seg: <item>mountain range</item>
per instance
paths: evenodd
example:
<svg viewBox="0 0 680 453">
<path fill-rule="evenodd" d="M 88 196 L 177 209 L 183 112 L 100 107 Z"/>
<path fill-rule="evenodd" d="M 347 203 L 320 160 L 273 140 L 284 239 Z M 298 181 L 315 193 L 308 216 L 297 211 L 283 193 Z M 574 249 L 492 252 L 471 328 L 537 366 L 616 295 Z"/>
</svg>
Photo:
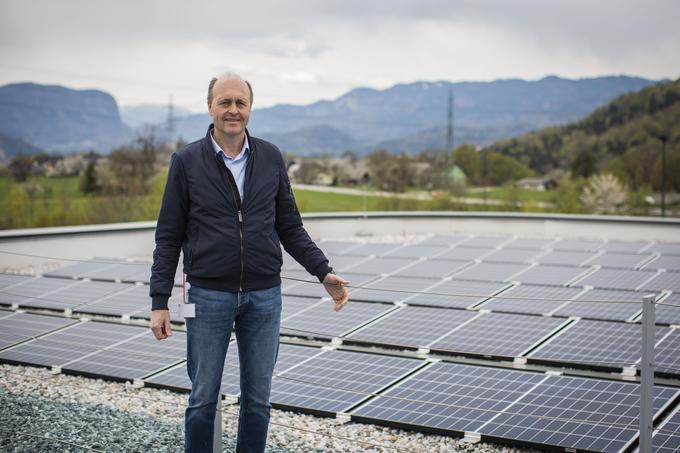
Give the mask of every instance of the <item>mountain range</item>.
<svg viewBox="0 0 680 453">
<path fill-rule="evenodd" d="M 273 141 L 284 151 L 299 155 L 336 154 L 350 149 L 361 155 L 379 148 L 394 152 L 412 152 L 445 148 L 449 92 L 453 94 L 454 144 L 469 143 L 482 146 L 547 126 L 562 124 L 579 119 L 619 95 L 653 85 L 656 81 L 636 77 L 612 76 L 573 80 L 551 76 L 535 81 L 510 79 L 487 82 L 418 82 L 396 85 L 386 89 L 356 88 L 333 100 L 325 100 L 306 105 L 279 105 L 253 109 L 248 129 L 255 135 Z M 120 109 L 111 95 L 98 90 L 73 90 L 63 87 L 21 83 L 0 87 L 0 132 L 5 138 L 1 143 L 18 143 L 3 149 L 7 157 L 21 151 L 22 141 L 38 148 L 61 153 L 94 149 L 104 153 L 132 139 L 139 128 L 154 122 L 163 130 L 167 119 L 167 109 L 162 106 L 133 106 Z M 177 135 L 189 141 L 203 136 L 211 120 L 207 113 L 180 116 L 186 111 L 176 110 L 175 129 Z"/>
</svg>

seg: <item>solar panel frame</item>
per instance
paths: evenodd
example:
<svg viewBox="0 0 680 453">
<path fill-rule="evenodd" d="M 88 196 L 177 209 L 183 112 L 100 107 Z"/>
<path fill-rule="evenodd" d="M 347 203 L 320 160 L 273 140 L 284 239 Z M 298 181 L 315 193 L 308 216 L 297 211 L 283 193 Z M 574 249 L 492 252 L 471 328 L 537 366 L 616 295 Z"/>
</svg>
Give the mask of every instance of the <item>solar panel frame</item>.
<svg viewBox="0 0 680 453">
<path fill-rule="evenodd" d="M 451 248 L 443 253 L 436 256 L 436 260 L 451 260 L 458 261 L 481 260 L 485 257 L 495 252 L 498 249 L 475 247 L 456 246 Z"/>
<path fill-rule="evenodd" d="M 317 242 L 317 246 L 326 254 L 335 254 L 340 255 L 345 254 L 356 248 L 362 244 L 361 242 L 351 242 L 328 240 L 325 240 Z"/>
<path fill-rule="evenodd" d="M 61 366 L 71 361 L 110 346 L 130 336 L 136 336 L 149 332 L 145 328 L 104 322 L 90 321 L 81 321 L 27 342 L 0 351 L 0 361 L 11 363 L 25 364 L 48 367 Z"/>
<path fill-rule="evenodd" d="M 640 285 L 640 290 L 645 291 L 654 291 L 658 292 L 665 291 L 680 292 L 680 272 L 675 272 L 668 271 L 664 272 L 658 272 L 654 278 L 646 281 L 644 284 Z"/>
<path fill-rule="evenodd" d="M 651 259 L 653 255 L 649 254 L 639 254 L 617 253 L 604 253 L 589 261 L 587 264 L 610 268 L 633 269 L 637 269 L 648 266 L 643 266 L 644 263 Z"/>
<path fill-rule="evenodd" d="M 655 306 L 655 321 L 657 324 L 680 325 L 680 308 L 676 306 L 680 307 L 680 293 L 672 293 L 667 295 Z M 666 303 L 668 304 L 677 305 L 677 306 L 665 305 Z"/>
<path fill-rule="evenodd" d="M 651 242 L 641 241 L 632 242 L 626 241 L 607 241 L 604 245 L 600 250 L 602 250 L 608 253 L 641 253 L 653 244 Z"/>
<path fill-rule="evenodd" d="M 402 300 L 405 304 L 416 306 L 444 307 L 451 308 L 472 309 L 478 307 L 483 302 L 489 298 L 509 287 L 509 283 L 472 280 L 447 279 L 439 282 L 434 286 L 426 290 L 430 293 L 449 294 L 457 294 L 455 295 L 444 296 L 435 294 L 415 294 L 407 298 Z"/>
<path fill-rule="evenodd" d="M 281 335 L 286 335 L 320 339 L 330 339 L 336 337 L 341 337 L 374 320 L 396 309 L 396 306 L 389 304 L 354 302 L 349 304 L 339 312 L 333 312 L 332 302 L 328 301 L 313 306 L 308 309 L 286 318 L 281 324 Z"/>
<path fill-rule="evenodd" d="M 680 256 L 676 255 L 663 255 L 659 256 L 655 256 L 654 259 L 642 266 L 642 268 L 647 269 L 663 269 L 669 271 L 676 272 L 680 272 Z"/>
<path fill-rule="evenodd" d="M 410 258 L 415 259 L 423 257 L 431 258 L 441 254 L 449 250 L 448 246 L 414 244 L 410 244 L 390 251 L 383 255 L 386 257 L 405 258 Z"/>
<path fill-rule="evenodd" d="M 343 255 L 364 256 L 368 256 L 381 257 L 400 248 L 404 247 L 404 244 L 386 243 L 362 243 L 348 251 L 343 253 Z"/>
<path fill-rule="evenodd" d="M 591 287 L 605 289 L 636 290 L 642 287 L 651 279 L 656 279 L 656 272 L 652 271 L 600 268 L 576 281 L 569 284 L 572 286 Z"/>
<path fill-rule="evenodd" d="M 652 435 L 652 450 L 656 453 L 677 453 L 680 449 L 680 406 L 677 406 L 659 425 Z"/>
<path fill-rule="evenodd" d="M 528 249 L 542 251 L 549 248 L 551 244 L 555 242 L 555 239 L 531 238 L 516 238 L 516 239 L 503 245 L 503 249 Z"/>
<path fill-rule="evenodd" d="M 124 381 L 131 381 L 173 366 L 185 360 L 186 354 L 186 333 L 177 331 L 171 336 L 160 343 L 148 329 L 141 328 L 141 334 L 130 337 L 112 345 L 70 361 L 60 366 L 64 372 L 98 378 L 103 378 Z"/>
<path fill-rule="evenodd" d="M 559 286 L 541 285 L 519 284 L 510 287 L 477 307 L 484 310 L 491 310 L 495 312 L 508 313 L 552 315 L 560 308 L 569 302 L 554 299 L 572 299 L 583 293 L 584 289 Z M 535 298 L 540 298 L 544 300 L 532 300 Z M 504 297 L 502 296 L 510 296 L 511 298 Z M 524 297 L 528 299 L 518 299 Z"/>
<path fill-rule="evenodd" d="M 530 390 L 500 414 L 479 429 L 483 440 L 514 440 L 530 446 L 572 449 L 579 451 L 623 452 L 628 450 L 638 438 L 639 428 L 639 386 L 634 383 L 611 381 L 578 377 L 558 376 L 549 377 Z M 680 393 L 678 389 L 655 386 L 653 400 L 653 416 L 657 419 Z"/>
<path fill-rule="evenodd" d="M 350 415 L 353 421 L 422 430 L 444 434 L 461 436 L 466 432 L 477 432 L 480 427 L 540 382 L 547 380 L 547 376 L 539 373 L 441 362 L 430 364 L 353 410 Z"/>
<path fill-rule="evenodd" d="M 369 260 L 362 261 L 351 267 L 347 268 L 346 272 L 357 274 L 378 275 L 388 275 L 399 271 L 403 268 L 413 265 L 415 261 L 407 258 L 390 258 L 376 257 Z"/>
<path fill-rule="evenodd" d="M 364 286 L 368 287 L 357 289 L 351 288 L 349 293 L 351 301 L 380 302 L 391 303 L 405 300 L 413 296 L 414 293 L 424 291 L 439 283 L 442 280 L 427 278 L 409 278 L 393 276 L 385 276 L 357 286 Z M 395 291 L 381 291 L 386 289 Z"/>
<path fill-rule="evenodd" d="M 50 271 L 43 274 L 44 277 L 74 279 L 81 279 L 85 274 L 104 269 L 113 265 L 111 264 L 103 262 L 89 261 L 81 261 L 75 263 L 69 264 L 61 268 Z"/>
<path fill-rule="evenodd" d="M 527 269 L 513 276 L 512 279 L 523 284 L 528 284 L 554 286 L 565 286 L 572 282 L 584 277 L 594 270 L 591 268 L 581 268 L 565 266 L 555 266 L 539 264 Z"/>
<path fill-rule="evenodd" d="M 282 322 L 291 317 L 303 311 L 306 311 L 314 306 L 322 303 L 323 299 L 289 296 L 284 295 L 282 298 L 282 305 L 281 320 Z"/>
<path fill-rule="evenodd" d="M 470 356 L 477 356 L 499 358 L 512 358 L 522 356 L 570 322 L 566 319 L 516 314 L 492 313 L 483 313 L 482 315 L 473 319 L 437 340 L 429 345 L 432 351 L 453 352 Z M 494 336 L 488 333 L 494 331 Z"/>
<path fill-rule="evenodd" d="M 586 319 L 630 322 L 638 316 L 642 308 L 642 294 L 632 291 L 589 288 L 575 297 L 573 302 L 568 303 L 562 306 L 551 314 L 557 316 L 577 317 Z M 615 304 L 609 303 L 583 302 L 583 300 L 596 300 L 609 301 L 620 300 L 627 303 Z"/>
<path fill-rule="evenodd" d="M 596 251 L 602 248 L 606 244 L 602 241 L 592 240 L 569 240 L 561 239 L 551 244 L 551 249 L 556 250 L 590 251 Z"/>
<path fill-rule="evenodd" d="M 680 255 L 680 243 L 653 243 L 649 248 L 645 249 L 645 252 L 656 252 L 662 255 Z"/>
<path fill-rule="evenodd" d="M 589 320 L 580 319 L 568 326 L 558 334 L 527 355 L 530 361 L 538 363 L 557 364 L 561 366 L 566 365 L 573 368 L 588 368 L 600 370 L 620 370 L 624 368 L 636 367 L 640 359 L 641 329 L 640 325 L 616 322 Z M 655 329 L 655 344 L 667 335 L 669 328 L 660 326 Z M 660 344 L 655 347 L 657 359 L 665 356 L 660 355 Z"/>
<path fill-rule="evenodd" d="M 548 265 L 571 266 L 580 266 L 598 256 L 598 253 L 594 252 L 582 251 L 560 250 L 551 250 L 539 257 L 535 261 L 541 264 Z"/>
<path fill-rule="evenodd" d="M 0 293 L 0 305 L 13 306 L 17 307 L 33 299 L 47 299 L 49 295 L 59 290 L 68 288 L 78 284 L 78 281 L 59 279 L 55 279 L 35 277 L 13 285 L 5 291 Z"/>
<path fill-rule="evenodd" d="M 489 281 L 508 282 L 516 275 L 532 266 L 530 265 L 515 263 L 495 263 L 479 262 L 452 275 L 457 279 L 470 280 Z"/>
<path fill-rule="evenodd" d="M 538 257 L 542 255 L 543 251 L 535 249 L 522 249 L 518 248 L 516 249 L 502 248 L 504 249 L 499 249 L 483 257 L 482 261 L 493 262 L 522 263 L 528 263 L 535 262 Z"/>
<path fill-rule="evenodd" d="M 0 350 L 6 349 L 34 338 L 79 322 L 77 320 L 61 317 L 23 313 L 9 312 L 0 318 Z"/>
<path fill-rule="evenodd" d="M 479 313 L 471 311 L 432 307 L 423 307 L 405 306 L 389 313 L 375 321 L 348 335 L 342 342 L 349 343 L 365 343 L 378 344 L 401 349 L 415 349 L 427 347 L 432 343 L 462 324 L 480 315 Z"/>
<path fill-rule="evenodd" d="M 19 303 L 19 307 L 37 308 L 64 311 L 70 311 L 81 306 L 98 301 L 101 299 L 113 296 L 127 290 L 131 286 L 128 284 L 82 280 L 73 281 L 49 278 L 44 280 L 49 280 L 71 282 L 71 284 Z"/>
<path fill-rule="evenodd" d="M 468 235 L 444 235 L 436 234 L 432 236 L 417 243 L 420 245 L 450 245 L 448 246 L 456 245 L 472 237 Z"/>
<path fill-rule="evenodd" d="M 477 247 L 494 249 L 497 248 L 501 248 L 507 243 L 511 242 L 514 239 L 506 236 L 473 236 L 467 240 L 463 241 L 458 244 L 459 246 L 468 247 Z"/>
<path fill-rule="evenodd" d="M 454 274 L 473 264 L 473 261 L 435 260 L 437 259 L 427 260 L 422 259 L 414 262 L 409 266 L 396 271 L 390 274 L 398 277 L 429 278 L 442 279 Z"/>
<path fill-rule="evenodd" d="M 370 393 L 376 393 L 423 366 L 425 362 L 419 359 L 397 357 L 384 355 L 338 350 L 328 350 L 288 369 L 273 379 L 270 401 L 275 408 L 287 409 L 291 408 L 319 415 L 331 416 L 348 411 L 368 398 Z"/>
</svg>

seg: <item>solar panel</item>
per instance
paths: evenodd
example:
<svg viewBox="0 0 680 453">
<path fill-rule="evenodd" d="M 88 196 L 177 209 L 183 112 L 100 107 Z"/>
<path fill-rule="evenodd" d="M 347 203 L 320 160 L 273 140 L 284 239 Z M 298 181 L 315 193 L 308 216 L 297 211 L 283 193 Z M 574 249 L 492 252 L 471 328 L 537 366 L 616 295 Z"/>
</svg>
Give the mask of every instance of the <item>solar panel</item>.
<svg viewBox="0 0 680 453">
<path fill-rule="evenodd" d="M 650 246 L 650 242 L 630 242 L 610 241 L 605 243 L 601 249 L 607 252 L 622 253 L 637 253 L 641 252 L 646 249 Z"/>
<path fill-rule="evenodd" d="M 506 249 L 500 249 L 495 251 L 490 254 L 484 256 L 483 261 L 492 262 L 524 263 L 531 262 L 543 253 L 542 251 L 534 249 Z"/>
<path fill-rule="evenodd" d="M 113 266 L 112 264 L 101 262 L 84 261 L 66 265 L 67 266 L 44 273 L 44 277 L 53 277 L 73 279 L 82 278 L 83 275 Z"/>
<path fill-rule="evenodd" d="M 551 362 L 576 362 L 601 367 L 617 369 L 624 367 L 635 366 L 640 357 L 641 343 L 641 326 L 637 324 L 587 320 L 579 320 L 530 354 L 528 357 Z M 656 341 L 662 340 L 669 331 L 667 327 L 656 327 L 655 332 Z M 657 344 L 656 349 L 658 355 L 661 346 Z"/>
<path fill-rule="evenodd" d="M 421 292 L 440 282 L 436 279 L 424 278 L 408 278 L 392 276 L 388 276 L 372 281 L 364 286 L 371 288 L 373 287 L 378 289 L 350 289 L 350 300 L 385 302 L 395 302 L 404 300 L 412 296 L 414 292 Z M 384 289 L 392 291 L 380 291 Z"/>
<path fill-rule="evenodd" d="M 349 335 L 350 339 L 366 342 L 378 343 L 406 347 L 426 347 L 465 322 L 479 315 L 479 313 L 469 311 L 438 308 L 407 306 L 388 314 L 375 322 Z"/>
<path fill-rule="evenodd" d="M 88 303 L 73 310 L 74 312 L 99 314 L 115 316 L 132 315 L 141 311 L 145 312 L 149 310 L 150 306 L 149 287 L 145 285 L 134 285 L 126 284 L 122 292 L 118 292 L 103 298 L 95 299 Z M 99 283 L 102 285 L 118 285 L 111 283 Z"/>
<path fill-rule="evenodd" d="M 348 411 L 357 404 L 367 398 L 366 393 L 377 392 L 421 366 L 424 361 L 413 359 L 344 351 L 329 350 L 283 372 L 280 377 L 274 377 L 272 385 L 271 403 L 280 407 L 292 407 L 318 413 L 329 414 Z"/>
<path fill-rule="evenodd" d="M 74 281 L 59 279 L 54 279 L 35 277 L 14 285 L 0 293 L 0 304 L 5 305 L 22 304 L 36 297 L 48 298 L 50 294 L 58 290 L 70 287 L 79 283 Z"/>
<path fill-rule="evenodd" d="M 410 277 L 438 278 L 443 278 L 453 274 L 460 270 L 474 263 L 470 261 L 436 260 L 419 260 L 413 264 L 394 273 L 395 276 Z"/>
<path fill-rule="evenodd" d="M 507 283 L 452 279 L 442 281 L 426 291 L 430 293 L 439 293 L 437 294 L 417 294 L 403 300 L 410 305 L 418 305 L 438 307 L 461 308 L 471 308 L 495 294 L 508 287 Z"/>
<path fill-rule="evenodd" d="M 680 406 L 678 406 L 658 427 L 654 433 L 652 439 L 652 448 L 655 453 L 677 453 L 680 449 Z"/>
<path fill-rule="evenodd" d="M 322 303 L 322 299 L 318 298 L 310 298 L 286 296 L 282 296 L 282 308 L 281 319 L 284 320 L 302 311 L 307 310 L 314 306 Z"/>
<path fill-rule="evenodd" d="M 316 277 L 310 276 L 305 272 L 306 276 L 305 278 L 306 282 L 287 281 L 283 279 L 282 291 L 285 295 L 315 298 L 329 297 L 327 293 Z M 358 274 L 351 272 L 342 272 L 341 276 L 345 279 L 350 282 L 351 286 L 363 286 L 376 279 L 378 275 L 362 274 Z M 291 275 L 292 271 L 287 271 L 282 277 Z"/>
<path fill-rule="evenodd" d="M 517 274 L 529 267 L 530 265 L 514 263 L 487 263 L 483 262 L 472 266 L 455 275 L 456 279 L 478 280 L 485 281 L 496 281 L 500 282 L 507 281 Z"/>
<path fill-rule="evenodd" d="M 109 323 L 90 321 L 92 322 L 82 322 L 68 326 L 56 332 L 48 334 L 39 338 L 2 351 L 0 355 L 0 360 L 43 366 L 59 366 L 131 337 L 141 335 L 149 331 L 143 328 Z"/>
<path fill-rule="evenodd" d="M 635 290 L 642 286 L 646 282 L 655 277 L 656 273 L 654 271 L 636 270 L 629 270 L 601 268 L 590 274 L 584 278 L 572 283 L 572 286 L 591 286 L 597 288 L 628 290 Z"/>
<path fill-rule="evenodd" d="M 498 237 L 492 236 L 477 236 L 469 239 L 465 241 L 462 241 L 459 245 L 466 247 L 471 247 L 494 248 L 499 247 L 506 243 L 507 243 L 513 240 L 507 237 L 499 236 Z"/>
<path fill-rule="evenodd" d="M 503 413 L 480 428 L 481 435 L 516 440 L 534 445 L 553 446 L 575 451 L 626 452 L 637 438 L 639 430 L 639 384 L 563 376 L 549 376 L 529 391 Z M 653 416 L 658 417 L 679 392 L 676 388 L 654 387 Z"/>
<path fill-rule="evenodd" d="M 334 241 L 328 240 L 317 242 L 317 246 L 326 254 L 342 254 L 346 253 L 359 246 L 362 243 L 354 242 Z"/>
<path fill-rule="evenodd" d="M 186 355 L 186 333 L 175 331 L 172 336 L 159 342 L 147 328 L 137 328 L 142 334 L 127 338 L 105 349 L 83 356 L 61 366 L 63 369 L 85 375 L 130 380 L 141 378 L 146 375 L 171 366 L 183 360 Z"/>
<path fill-rule="evenodd" d="M 77 278 L 86 278 L 110 281 L 122 281 L 126 275 L 137 273 L 142 267 L 150 267 L 151 263 L 142 263 L 144 264 L 137 263 L 122 262 L 115 264 L 110 264 L 106 266 L 81 273 Z M 108 257 L 106 261 L 115 261 L 109 258 Z"/>
<path fill-rule="evenodd" d="M 536 261 L 542 264 L 546 264 L 566 266 L 579 266 L 596 256 L 597 254 L 593 252 L 573 251 L 552 250 L 544 255 L 537 258 Z"/>
<path fill-rule="evenodd" d="M 462 235 L 435 235 L 418 243 L 420 245 L 454 245 L 462 241 L 468 240 L 470 236 Z"/>
<path fill-rule="evenodd" d="M 564 319 L 539 316 L 492 313 L 484 313 L 483 315 L 475 318 L 440 339 L 431 345 L 431 349 L 495 356 L 517 357 L 528 351 L 538 342 L 566 323 Z M 493 335 L 488 334 L 493 331 Z"/>
<path fill-rule="evenodd" d="M 336 272 L 341 273 L 362 262 L 370 260 L 370 258 L 365 256 L 345 255 L 328 255 L 329 263 L 333 268 Z"/>
<path fill-rule="evenodd" d="M 655 252 L 659 253 L 663 255 L 680 255 L 680 243 L 657 243 L 646 249 L 645 248 L 645 252 Z"/>
<path fill-rule="evenodd" d="M 676 325 L 680 325 L 680 293 L 672 293 L 655 306 L 655 313 L 656 323 Z M 663 305 L 668 304 L 676 305 L 678 306 Z"/>
<path fill-rule="evenodd" d="M 511 287 L 492 299 L 479 306 L 479 308 L 491 310 L 499 312 L 535 314 L 550 314 L 556 311 L 560 307 L 569 302 L 554 299 L 569 299 L 573 298 L 583 291 L 583 289 L 557 286 L 539 286 L 522 284 L 520 285 Z M 507 298 L 502 296 L 509 296 L 512 298 Z"/>
<path fill-rule="evenodd" d="M 415 261 L 405 258 L 374 258 L 369 260 L 361 262 L 349 268 L 348 267 L 348 272 L 359 274 L 368 274 L 373 275 L 390 274 L 410 265 Z"/>
<path fill-rule="evenodd" d="M 655 370 L 658 372 L 676 375 L 680 375 L 680 344 L 680 328 L 674 327 L 669 329 L 657 327 L 656 330 L 662 329 L 661 335 L 665 330 L 666 333 L 659 342 L 655 343 Z"/>
<path fill-rule="evenodd" d="M 364 243 L 355 247 L 350 250 L 343 253 L 344 254 L 349 254 L 359 256 L 382 256 L 396 250 L 402 246 L 401 244 L 387 243 Z"/>
<path fill-rule="evenodd" d="M 0 318 L 0 350 L 18 343 L 28 340 L 32 337 L 39 336 L 51 331 L 77 322 L 76 320 L 68 319 L 61 317 L 57 317 L 20 313 L 10 312 Z"/>
<path fill-rule="evenodd" d="M 643 267 L 646 269 L 665 269 L 671 271 L 680 272 L 680 256 L 676 255 L 663 255 L 659 256 Z"/>
<path fill-rule="evenodd" d="M 646 291 L 667 291 L 680 292 L 680 272 L 661 272 L 653 279 L 646 282 L 645 284 L 641 285 L 641 290 Z"/>
<path fill-rule="evenodd" d="M 144 382 L 156 386 L 189 392 L 191 389 L 191 382 L 188 376 L 186 361 L 158 373 L 143 378 Z M 238 396 L 240 392 L 239 365 L 237 347 L 235 342 L 230 342 L 225 360 L 221 382 L 221 393 L 227 395 L 234 396 Z"/>
<path fill-rule="evenodd" d="M 0 289 L 6 289 L 14 286 L 15 285 L 27 280 L 34 277 L 33 276 L 21 275 L 2 273 L 0 273 Z"/>
<path fill-rule="evenodd" d="M 503 245 L 503 248 L 508 249 L 524 249 L 539 250 L 548 248 L 550 244 L 554 243 L 556 241 L 553 239 L 548 239 L 526 238 L 518 238 L 514 240 Z"/>
<path fill-rule="evenodd" d="M 558 316 L 567 316 L 616 321 L 624 321 L 631 320 L 642 310 L 642 294 L 636 292 L 630 291 L 599 289 L 592 289 L 582 293 L 573 299 L 576 301 L 585 300 L 615 301 L 628 302 L 630 303 L 617 303 L 577 302 L 567 303 L 552 314 Z"/>
<path fill-rule="evenodd" d="M 644 263 L 650 259 L 652 255 L 636 254 L 612 253 L 605 253 L 588 262 L 588 265 L 598 265 L 603 267 L 629 269 L 635 269 L 640 267 Z"/>
<path fill-rule="evenodd" d="M 129 284 L 112 283 L 108 282 L 78 281 L 74 282 L 60 279 L 52 279 L 46 278 L 45 280 L 54 280 L 63 282 L 67 284 L 60 287 L 56 286 L 58 289 L 52 291 L 48 291 L 33 299 L 28 299 L 20 303 L 20 307 L 44 308 L 54 310 L 60 310 L 71 309 L 121 292 L 130 288 Z M 147 300 L 148 298 L 148 289 L 147 291 Z"/>
<path fill-rule="evenodd" d="M 455 260 L 460 261 L 477 260 L 482 259 L 488 255 L 495 252 L 496 249 L 473 247 L 467 247 L 459 246 L 450 249 L 436 257 L 439 260 Z"/>
<path fill-rule="evenodd" d="M 352 419 L 361 422 L 391 422 L 401 426 L 457 433 L 472 432 L 481 433 L 483 439 L 506 439 L 538 445 L 593 451 L 624 451 L 637 437 L 639 405 L 639 388 L 637 384 L 592 379 L 557 376 L 534 373 L 446 363 L 436 363 L 425 368 L 353 411 Z M 677 389 L 656 387 L 653 407 L 657 417 L 679 393 Z"/>
<path fill-rule="evenodd" d="M 443 253 L 449 250 L 449 246 L 433 245 L 425 245 L 418 244 L 414 245 L 409 245 L 395 249 L 385 254 L 386 257 L 407 258 L 433 257 Z"/>
<path fill-rule="evenodd" d="M 387 421 L 406 427 L 420 428 L 424 427 L 462 434 L 464 432 L 477 432 L 482 425 L 492 419 L 540 382 L 549 378 L 543 374 L 485 367 L 440 362 L 429 365 L 360 407 L 352 411 L 352 418 L 360 422 L 379 423 Z"/>
<path fill-rule="evenodd" d="M 552 285 L 556 286 L 565 285 L 592 271 L 591 269 L 585 268 L 580 268 L 565 266 L 535 265 L 529 268 L 525 271 L 513 276 L 513 280 L 517 281 L 524 284 L 547 285 Z"/>
<path fill-rule="evenodd" d="M 325 301 L 306 310 L 286 318 L 282 323 L 281 334 L 288 335 L 321 338 L 328 338 L 342 336 L 375 318 L 394 309 L 393 305 L 370 303 L 354 302 L 350 303 L 338 312 L 333 311 L 333 301 Z"/>
<path fill-rule="evenodd" d="M 601 241 L 585 240 L 559 240 L 550 245 L 553 250 L 562 250 L 585 251 L 594 251 L 599 249 L 605 244 Z"/>
</svg>

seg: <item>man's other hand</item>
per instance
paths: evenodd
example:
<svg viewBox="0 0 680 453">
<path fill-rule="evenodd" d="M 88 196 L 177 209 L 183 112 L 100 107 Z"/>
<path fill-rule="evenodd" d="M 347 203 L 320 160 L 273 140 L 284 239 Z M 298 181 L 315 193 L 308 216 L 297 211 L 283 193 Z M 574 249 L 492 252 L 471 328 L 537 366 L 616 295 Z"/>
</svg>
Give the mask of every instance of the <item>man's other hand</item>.
<svg viewBox="0 0 680 453">
<path fill-rule="evenodd" d="M 165 339 L 172 336 L 172 332 L 171 327 L 169 310 L 153 310 L 151 313 L 150 323 L 150 327 L 156 339 L 160 340 Z"/>
<path fill-rule="evenodd" d="M 345 286 L 351 283 L 337 275 L 328 272 L 323 281 L 323 284 L 327 292 L 333 299 L 335 303 L 334 311 L 339 311 L 348 303 L 349 299 L 348 292 Z"/>
</svg>

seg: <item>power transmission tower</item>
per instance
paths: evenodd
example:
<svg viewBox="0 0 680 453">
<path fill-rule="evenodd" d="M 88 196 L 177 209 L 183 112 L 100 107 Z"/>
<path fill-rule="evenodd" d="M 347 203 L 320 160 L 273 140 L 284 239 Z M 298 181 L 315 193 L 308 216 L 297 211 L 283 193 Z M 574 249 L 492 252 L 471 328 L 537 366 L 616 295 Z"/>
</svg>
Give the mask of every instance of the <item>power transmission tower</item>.
<svg viewBox="0 0 680 453">
<path fill-rule="evenodd" d="M 454 121 L 454 97 L 452 88 L 449 88 L 448 103 L 448 109 L 447 146 L 446 151 L 449 152 L 453 150 L 454 144 Z"/>
<path fill-rule="evenodd" d="M 175 138 L 175 121 L 174 112 L 173 97 L 171 94 L 169 97 L 168 112 L 167 123 L 166 127 L 168 132 L 168 140 L 173 141 Z"/>
</svg>

